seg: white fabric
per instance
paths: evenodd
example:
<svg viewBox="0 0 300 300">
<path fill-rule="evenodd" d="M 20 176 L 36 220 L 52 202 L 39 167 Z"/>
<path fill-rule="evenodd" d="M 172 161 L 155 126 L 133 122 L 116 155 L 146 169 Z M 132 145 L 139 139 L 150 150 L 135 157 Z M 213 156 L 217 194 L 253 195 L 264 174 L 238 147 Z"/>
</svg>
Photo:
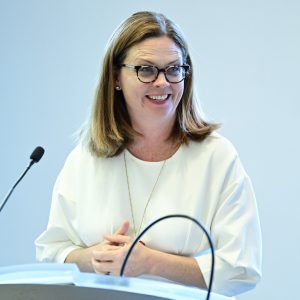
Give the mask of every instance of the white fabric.
<svg viewBox="0 0 300 300">
<path fill-rule="evenodd" d="M 164 174 L 160 174 L 163 169 L 165 165 L 164 161 L 160 162 L 154 162 L 150 163 L 148 162 L 142 161 L 133 156 L 129 151 L 125 151 L 126 162 L 128 171 L 129 185 L 133 210 L 133 213 L 136 230 L 138 232 L 140 232 L 139 228 L 141 227 L 142 220 L 144 215 L 147 211 L 146 206 L 150 204 L 153 194 L 157 188 L 154 189 L 155 183 L 157 186 L 160 181 L 164 181 Z M 120 155 L 124 156 L 124 153 Z M 159 179 L 157 183 L 156 184 L 157 179 Z"/>
<path fill-rule="evenodd" d="M 216 260 L 213 292 L 231 296 L 253 288 L 260 278 L 261 268 L 261 235 L 256 203 L 251 184 L 234 148 L 228 140 L 215 133 L 199 143 L 191 141 L 188 145 L 183 145 L 172 157 L 167 160 L 146 211 L 142 228 L 159 217 L 177 213 L 189 215 L 202 223 L 210 233 L 215 246 Z M 113 233 L 118 229 L 124 220 L 129 220 L 132 227 L 132 221 L 123 155 L 111 158 L 96 158 L 83 145 L 78 145 L 69 156 L 55 184 L 49 221 L 47 229 L 36 241 L 37 259 L 41 261 L 63 262 L 68 254 L 74 249 L 93 245 L 101 241 L 104 234 Z M 208 243 L 200 229 L 192 221 L 181 219 L 168 219 L 152 227 L 142 239 L 149 247 L 174 254 L 195 256 L 207 284 L 209 280 L 211 261 Z M 127 164 L 135 218 L 137 228 L 140 224 L 141 216 L 162 164 L 162 162 L 146 162 L 138 159 L 126 151 Z M 134 232 L 131 226 L 130 235 Z M 138 201 L 143 204 L 137 206 Z"/>
</svg>

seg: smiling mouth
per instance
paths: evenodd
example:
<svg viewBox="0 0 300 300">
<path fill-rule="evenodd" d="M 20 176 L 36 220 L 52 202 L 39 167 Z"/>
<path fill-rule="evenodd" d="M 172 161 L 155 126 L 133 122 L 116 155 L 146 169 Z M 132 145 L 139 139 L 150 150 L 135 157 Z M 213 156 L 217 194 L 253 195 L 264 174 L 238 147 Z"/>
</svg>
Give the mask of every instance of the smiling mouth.
<svg viewBox="0 0 300 300">
<path fill-rule="evenodd" d="M 153 96 L 155 95 L 149 96 L 151 95 L 146 95 L 146 99 L 147 98 L 153 101 L 157 102 L 161 102 L 166 100 L 169 99 L 170 95 L 171 94 L 167 94 L 163 95 L 157 95 Z"/>
</svg>

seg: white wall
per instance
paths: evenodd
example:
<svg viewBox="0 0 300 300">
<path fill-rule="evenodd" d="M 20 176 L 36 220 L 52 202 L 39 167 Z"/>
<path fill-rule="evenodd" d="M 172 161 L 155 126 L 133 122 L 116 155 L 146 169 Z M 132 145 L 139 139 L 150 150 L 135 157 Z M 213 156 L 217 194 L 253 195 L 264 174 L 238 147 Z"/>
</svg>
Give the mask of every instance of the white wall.
<svg viewBox="0 0 300 300">
<path fill-rule="evenodd" d="M 183 28 L 192 49 L 197 76 L 197 84 L 204 109 L 210 117 L 224 124 L 220 131 L 234 143 L 254 184 L 262 223 L 264 252 L 263 268 L 263 278 L 257 289 L 239 297 L 240 300 L 255 299 L 285 299 L 285 293 L 292 299 L 296 299 L 299 263 L 299 175 L 299 119 L 300 21 L 300 2 L 296 0 L 267 0 L 165 1 L 100 1 L 0 0 L 0 90 L 1 116 L 0 120 L 1 152 L 0 193 L 3 197 L 27 165 L 30 153 L 37 144 L 46 148 L 45 157 L 35 166 L 17 189 L 0 216 L 1 253 L 0 266 L 35 262 L 34 238 L 46 227 L 53 183 L 67 155 L 74 145 L 72 135 L 86 118 L 93 96 L 104 47 L 108 38 L 117 25 L 132 13 L 139 10 L 150 10 L 161 11 L 173 19 Z"/>
</svg>

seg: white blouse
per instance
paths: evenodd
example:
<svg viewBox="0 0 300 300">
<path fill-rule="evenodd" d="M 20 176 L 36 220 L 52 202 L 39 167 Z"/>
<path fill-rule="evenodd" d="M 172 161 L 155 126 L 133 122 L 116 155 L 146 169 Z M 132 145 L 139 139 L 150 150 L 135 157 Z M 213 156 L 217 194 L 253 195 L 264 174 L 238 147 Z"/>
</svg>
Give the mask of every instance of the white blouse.
<svg viewBox="0 0 300 300">
<path fill-rule="evenodd" d="M 63 263 L 69 253 L 76 248 L 90 246 L 101 242 L 104 234 L 112 234 L 119 228 L 124 220 L 130 220 L 130 235 L 134 235 L 132 215 L 137 229 L 141 226 L 141 230 L 150 223 L 160 217 L 171 214 L 186 214 L 196 219 L 204 225 L 210 233 L 215 247 L 216 256 L 213 292 L 233 296 L 253 288 L 260 279 L 261 269 L 261 234 L 256 202 L 251 183 L 232 144 L 226 139 L 218 134 L 214 133 L 201 142 L 190 141 L 188 145 L 182 145 L 174 155 L 166 161 L 150 199 L 149 197 L 162 167 L 163 162 L 148 162 L 140 160 L 125 150 L 132 205 L 131 209 L 124 160 L 124 153 L 112 158 L 101 158 L 93 156 L 86 147 L 80 144 L 70 154 L 55 184 L 48 227 L 36 240 L 37 260 Z M 176 218 L 164 220 L 150 229 L 142 239 L 148 247 L 174 254 L 195 257 L 208 285 L 211 262 L 208 240 L 198 226 L 189 220 Z"/>
</svg>

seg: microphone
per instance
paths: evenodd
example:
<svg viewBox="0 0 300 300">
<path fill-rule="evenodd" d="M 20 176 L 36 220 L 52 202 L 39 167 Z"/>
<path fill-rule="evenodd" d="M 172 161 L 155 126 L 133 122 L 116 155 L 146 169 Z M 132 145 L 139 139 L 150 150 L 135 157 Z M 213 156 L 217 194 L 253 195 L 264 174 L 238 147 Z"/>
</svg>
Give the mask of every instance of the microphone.
<svg viewBox="0 0 300 300">
<path fill-rule="evenodd" d="M 207 291 L 206 300 L 209 300 L 212 288 L 214 274 L 215 266 L 215 252 L 212 240 L 208 232 L 205 228 L 200 222 L 193 218 L 187 215 L 181 214 L 171 214 L 157 219 L 151 223 L 137 236 L 129 248 L 122 265 L 121 267 L 120 276 L 123 278 L 126 265 L 135 245 L 139 242 L 142 236 L 153 226 L 159 222 L 160 222 L 166 219 L 175 218 L 182 218 L 187 219 L 195 223 L 203 231 L 209 243 L 211 254 L 211 264 L 210 277 L 208 286 Z"/>
<path fill-rule="evenodd" d="M 45 150 L 40 146 L 39 146 L 35 148 L 30 157 L 31 161 L 32 160 L 30 164 L 32 165 L 33 164 L 39 162 L 40 158 L 41 159 L 44 154 Z"/>
<path fill-rule="evenodd" d="M 31 161 L 30 161 L 29 165 L 21 176 L 8 193 L 4 200 L 3 201 L 0 207 L 0 213 L 11 195 L 15 188 L 23 178 L 34 163 L 37 163 L 41 159 L 44 154 L 45 150 L 40 146 L 39 146 L 37 147 L 36 147 L 30 156 Z"/>
</svg>

